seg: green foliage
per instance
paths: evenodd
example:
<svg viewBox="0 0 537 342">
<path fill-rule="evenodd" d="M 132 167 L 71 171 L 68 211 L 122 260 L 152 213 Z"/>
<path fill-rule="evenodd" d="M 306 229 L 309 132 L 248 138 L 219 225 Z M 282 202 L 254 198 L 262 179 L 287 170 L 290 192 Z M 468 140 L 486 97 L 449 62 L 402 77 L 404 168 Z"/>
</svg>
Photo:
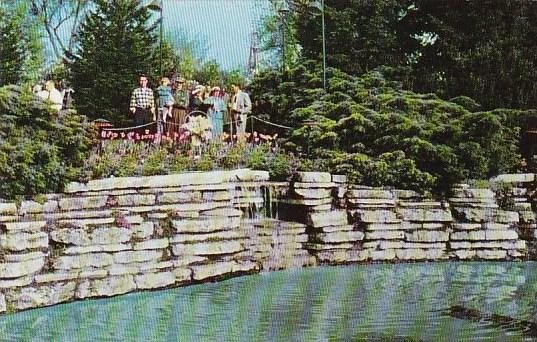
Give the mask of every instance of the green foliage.
<svg viewBox="0 0 537 342">
<path fill-rule="evenodd" d="M 472 99 L 461 97 L 452 102 L 439 99 L 435 94 L 419 94 L 403 89 L 402 83 L 384 77 L 384 69 L 375 70 L 360 77 L 354 77 L 334 69 L 330 70 L 327 90 L 307 87 L 317 79 L 318 67 L 313 63 L 307 61 L 302 65 L 292 68 L 286 74 L 286 83 L 278 83 L 282 76 L 273 70 L 263 73 L 251 83 L 252 97 L 258 99 L 254 111 L 267 116 L 269 121 L 296 127 L 288 133 L 283 145 L 292 152 L 302 155 L 302 159 L 321 160 L 326 162 L 301 161 L 301 168 L 312 170 L 323 170 L 347 174 L 352 182 L 369 185 L 386 185 L 426 191 L 444 192 L 454 183 L 471 178 L 487 178 L 499 173 L 517 171 L 522 164 L 521 154 L 520 131 L 537 120 L 537 111 L 497 110 L 485 112 L 472 112 L 479 107 Z M 304 125 L 306 119 L 313 120 L 313 125 Z M 289 92 L 286 84 L 294 90 Z"/>
<path fill-rule="evenodd" d="M 37 26 L 27 18 L 27 6 L 23 3 L 18 3 L 13 7 L 9 7 L 0 3 L 0 35 L 1 39 L 0 48 L 0 86 L 10 84 L 19 84 L 29 82 L 34 82 L 38 79 L 43 60 L 43 56 L 41 43 Z"/>
<path fill-rule="evenodd" d="M 194 73 L 194 79 L 195 79 L 202 84 L 205 84 L 211 86 L 218 85 L 220 78 L 219 64 L 214 60 L 206 62 L 202 65 L 200 69 L 196 70 Z"/>
<path fill-rule="evenodd" d="M 161 147 L 157 147 L 150 152 L 145 159 L 141 171 L 142 175 L 146 176 L 162 174 L 165 172 L 167 166 L 166 164 L 166 160 L 168 153 L 166 149 Z"/>
<path fill-rule="evenodd" d="M 537 108 L 537 90 L 533 83 L 537 75 L 537 57 L 534 52 L 537 45 L 537 2 L 509 0 L 501 1 L 487 1 L 480 3 L 469 1 L 452 2 L 447 0 L 435 1 L 420 0 L 415 2 L 415 10 L 409 12 L 400 22 L 398 36 L 403 51 L 407 54 L 419 52 L 419 57 L 414 65 L 409 85 L 418 92 L 436 92 L 448 98 L 460 95 L 465 95 L 475 99 L 486 109 L 499 107 L 522 108 Z M 425 32 L 429 32 L 438 38 L 430 44 L 425 44 L 424 40 L 410 37 Z"/>
<path fill-rule="evenodd" d="M 30 197 L 40 193 L 61 191 L 63 186 L 69 181 L 77 179 L 94 142 L 92 138 L 95 134 L 83 116 L 78 115 L 74 112 L 67 112 L 59 114 L 52 110 L 39 98 L 34 95 L 27 89 L 15 86 L 0 87 L 0 197 L 7 199 Z"/>
<path fill-rule="evenodd" d="M 328 65 L 354 75 L 362 75 L 380 66 L 391 66 L 390 77 L 396 77 L 404 83 L 406 87 L 420 93 L 435 93 L 445 99 L 463 96 L 475 99 L 486 110 L 499 107 L 528 109 L 537 107 L 537 87 L 533 86 L 537 75 L 537 56 L 534 52 L 537 47 L 537 2 L 513 0 L 498 1 L 404 0 L 367 1 L 363 0 L 324 0 L 326 60 Z M 304 59 L 315 60 L 319 65 L 322 61 L 323 41 L 322 9 L 318 0 L 287 0 L 292 10 L 284 21 L 278 14 L 280 1 L 274 1 L 272 10 L 265 19 L 261 34 L 262 47 L 270 51 L 269 58 L 272 62 L 281 60 L 282 26 L 285 32 L 286 65 L 299 64 Z M 478 111 L 475 106 L 453 100 L 471 111 Z M 286 51 L 293 51 L 293 59 Z"/>
<path fill-rule="evenodd" d="M 85 180 L 99 178 L 127 176 L 141 176 L 176 173 L 188 171 L 208 171 L 220 169 L 228 170 L 246 167 L 258 170 L 267 170 L 273 179 L 282 180 L 289 178 L 298 168 L 299 161 L 291 155 L 286 154 L 282 151 L 263 144 L 256 146 L 251 146 L 243 142 L 239 142 L 231 146 L 220 142 L 213 142 L 204 147 L 203 153 L 198 157 L 189 156 L 180 151 L 176 151 L 170 146 L 158 146 L 142 143 L 136 143 L 125 141 L 108 141 L 87 160 L 85 170 Z"/>
<path fill-rule="evenodd" d="M 132 89 L 136 86 L 138 75 L 142 73 L 147 74 L 155 73 L 155 68 L 159 68 L 159 51 L 154 26 L 149 27 L 148 22 L 150 14 L 148 9 L 139 5 L 138 1 L 124 0 L 107 1 L 103 0 L 95 0 L 95 5 L 93 9 L 86 17 L 77 36 L 78 49 L 70 62 L 71 78 L 72 84 L 76 91 L 74 95 L 79 112 L 86 115 L 91 119 L 105 118 L 118 125 L 129 124 L 128 108 Z"/>
</svg>

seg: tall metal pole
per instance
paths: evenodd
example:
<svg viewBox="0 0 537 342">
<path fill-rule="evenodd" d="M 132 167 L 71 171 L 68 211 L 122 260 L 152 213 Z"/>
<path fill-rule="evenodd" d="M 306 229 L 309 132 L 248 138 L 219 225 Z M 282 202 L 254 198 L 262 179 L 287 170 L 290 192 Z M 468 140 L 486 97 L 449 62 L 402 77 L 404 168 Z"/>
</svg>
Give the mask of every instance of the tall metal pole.
<svg viewBox="0 0 537 342">
<path fill-rule="evenodd" d="M 285 71 L 285 36 L 286 22 L 287 16 L 289 12 L 289 9 L 286 1 L 284 0 L 282 4 L 282 6 L 278 11 L 278 13 L 280 17 L 281 23 L 282 45 L 282 71 Z"/>
<path fill-rule="evenodd" d="M 322 17 L 322 34 L 323 54 L 323 88 L 326 89 L 326 50 L 325 29 L 325 13 L 324 0 L 321 0 L 322 12 L 321 11 Z"/>
<path fill-rule="evenodd" d="M 282 15 L 282 26 L 281 24 L 282 30 L 282 71 L 285 71 L 285 20 Z"/>
<path fill-rule="evenodd" d="M 161 79 L 163 76 L 163 67 L 162 69 L 163 61 L 163 48 L 162 50 L 163 42 L 163 0 L 161 0 L 160 13 L 160 39 L 159 43 L 160 57 L 160 73 Z"/>
</svg>

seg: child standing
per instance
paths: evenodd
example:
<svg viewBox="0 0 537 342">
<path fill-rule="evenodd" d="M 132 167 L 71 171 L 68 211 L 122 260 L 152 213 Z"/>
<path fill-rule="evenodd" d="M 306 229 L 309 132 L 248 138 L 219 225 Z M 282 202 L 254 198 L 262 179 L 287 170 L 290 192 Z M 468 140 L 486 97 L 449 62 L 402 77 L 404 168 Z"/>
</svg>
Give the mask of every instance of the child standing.
<svg viewBox="0 0 537 342">
<path fill-rule="evenodd" d="M 164 131 L 164 126 L 166 122 L 167 117 L 172 115 L 172 107 L 174 103 L 174 99 L 172 94 L 172 90 L 170 86 L 170 80 L 166 77 L 162 77 L 160 82 L 160 86 L 156 90 L 158 98 L 157 102 L 158 106 L 158 110 L 157 133 L 161 135 Z"/>
</svg>

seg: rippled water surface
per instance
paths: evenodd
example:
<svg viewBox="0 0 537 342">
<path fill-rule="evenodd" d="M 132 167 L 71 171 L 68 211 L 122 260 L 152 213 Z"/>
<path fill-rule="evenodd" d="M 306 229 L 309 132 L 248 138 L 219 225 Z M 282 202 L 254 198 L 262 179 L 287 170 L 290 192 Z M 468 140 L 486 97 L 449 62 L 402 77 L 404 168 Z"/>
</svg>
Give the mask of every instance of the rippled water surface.
<svg viewBox="0 0 537 342">
<path fill-rule="evenodd" d="M 466 262 L 451 263 L 380 264 L 314 268 L 276 272 L 230 279 L 222 282 L 204 284 L 160 291 L 131 294 L 107 299 L 82 301 L 8 315 L 0 317 L 0 341 L 7 341 L 294 341 L 537 341 L 537 333 L 534 329 L 537 315 L 537 264 L 533 262 L 502 263 Z"/>
</svg>

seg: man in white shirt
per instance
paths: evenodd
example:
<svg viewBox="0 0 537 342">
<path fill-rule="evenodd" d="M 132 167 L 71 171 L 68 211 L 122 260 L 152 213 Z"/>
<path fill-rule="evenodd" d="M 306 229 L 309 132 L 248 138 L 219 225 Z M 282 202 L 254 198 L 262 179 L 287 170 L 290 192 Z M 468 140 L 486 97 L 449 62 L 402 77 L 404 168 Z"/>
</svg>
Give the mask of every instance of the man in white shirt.
<svg viewBox="0 0 537 342">
<path fill-rule="evenodd" d="M 246 123 L 248 114 L 250 114 L 252 109 L 252 104 L 249 95 L 241 90 L 240 84 L 234 82 L 231 86 L 234 93 L 231 103 L 231 107 L 232 121 L 236 123 L 236 132 L 238 136 L 244 135 L 246 131 Z"/>
</svg>

